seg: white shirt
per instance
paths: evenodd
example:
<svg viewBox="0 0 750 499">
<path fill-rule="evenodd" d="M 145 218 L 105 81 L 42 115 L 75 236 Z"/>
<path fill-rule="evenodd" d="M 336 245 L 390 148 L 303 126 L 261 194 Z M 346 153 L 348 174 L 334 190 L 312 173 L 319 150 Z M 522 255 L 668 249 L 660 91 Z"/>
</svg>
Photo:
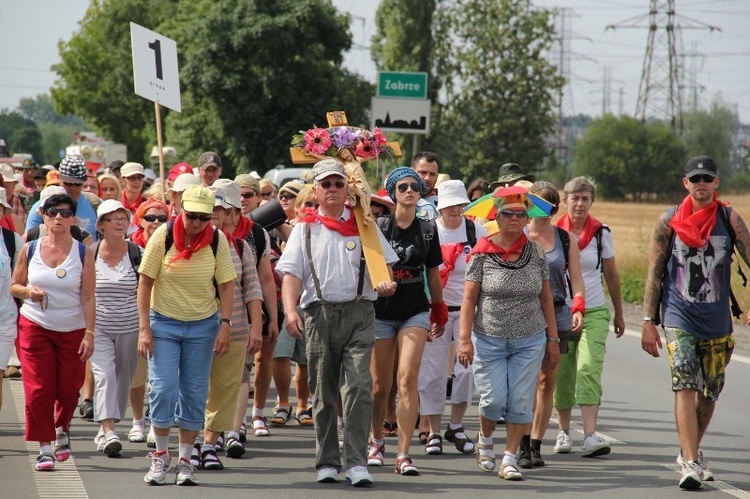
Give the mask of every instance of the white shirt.
<svg viewBox="0 0 750 499">
<path fill-rule="evenodd" d="M 360 260 L 362 248 L 359 236 L 343 236 L 337 232 L 326 228 L 317 220 L 310 226 L 311 248 L 315 269 L 325 301 L 333 303 L 341 303 L 356 299 L 359 279 Z M 303 288 L 300 303 L 303 309 L 319 299 L 312 278 L 305 243 L 305 235 L 307 223 L 301 222 L 296 224 L 289 237 L 284 251 L 276 266 L 276 271 L 282 275 L 288 273 L 302 279 Z M 386 263 L 391 264 L 399 259 L 376 225 L 378 235 Z M 378 298 L 365 265 L 365 275 L 362 296 L 365 300 L 374 301 Z M 348 209 L 344 209 L 339 221 L 346 221 L 354 214 Z"/>
<path fill-rule="evenodd" d="M 605 305 L 606 302 L 603 287 L 602 278 L 602 269 L 601 265 L 597 268 L 598 259 L 597 244 L 596 237 L 593 237 L 590 242 L 580 253 L 581 269 L 585 287 L 586 307 L 588 309 Z M 613 240 L 611 232 L 605 229 L 602 232 L 602 251 L 601 256 L 602 260 L 614 257 Z M 578 237 L 571 233 L 573 242 L 577 243 Z"/>
<path fill-rule="evenodd" d="M 443 289 L 443 298 L 447 306 L 460 306 L 462 302 L 465 279 L 465 271 L 467 267 L 467 263 L 466 258 L 471 250 L 469 245 L 465 243 L 463 252 L 456 260 L 454 269 L 449 275 L 448 281 Z M 460 243 L 467 241 L 466 232 L 466 224 L 471 222 L 463 218 L 461 225 L 456 229 L 448 229 L 438 220 L 436 223 L 439 240 L 441 245 Z M 486 229 L 481 224 L 474 224 L 476 229 L 476 241 L 487 235 Z M 442 263 L 438 269 L 442 270 L 446 267 Z"/>
</svg>

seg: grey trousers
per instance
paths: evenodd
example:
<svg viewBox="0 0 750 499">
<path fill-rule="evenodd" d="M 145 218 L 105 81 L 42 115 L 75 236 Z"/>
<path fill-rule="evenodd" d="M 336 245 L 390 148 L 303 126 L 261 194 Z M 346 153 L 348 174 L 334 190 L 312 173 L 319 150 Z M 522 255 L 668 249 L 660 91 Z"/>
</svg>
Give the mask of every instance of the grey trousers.
<svg viewBox="0 0 750 499">
<path fill-rule="evenodd" d="M 138 331 L 125 333 L 112 334 L 98 333 L 94 340 L 94 352 L 91 358 L 91 367 L 95 382 L 94 401 L 94 420 L 113 419 L 118 423 L 123 417 L 127 409 L 131 382 L 136 370 L 138 359 L 137 345 L 138 339 Z"/>
<path fill-rule="evenodd" d="M 342 303 L 328 303 L 314 302 L 305 309 L 305 328 L 307 336 L 308 378 L 310 391 L 314 394 L 313 404 L 316 438 L 316 470 L 330 466 L 341 472 L 341 457 L 338 445 L 337 420 L 338 394 L 342 389 L 343 410 L 346 432 L 343 451 L 344 469 L 359 465 L 367 466 L 367 449 L 372 413 L 372 379 L 370 370 L 371 354 L 375 342 L 373 302 L 362 300 Z"/>
</svg>

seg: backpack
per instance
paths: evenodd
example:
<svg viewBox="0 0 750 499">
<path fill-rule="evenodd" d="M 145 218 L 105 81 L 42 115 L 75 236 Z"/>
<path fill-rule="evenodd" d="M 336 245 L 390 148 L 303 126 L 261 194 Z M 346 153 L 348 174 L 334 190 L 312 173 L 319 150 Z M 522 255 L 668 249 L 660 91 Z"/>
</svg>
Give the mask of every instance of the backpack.
<svg viewBox="0 0 750 499">
<path fill-rule="evenodd" d="M 141 261 L 142 257 L 140 247 L 136 244 L 128 240 L 127 242 L 128 246 L 128 254 L 131 265 L 136 274 L 137 281 L 139 281 L 140 274 L 139 273 L 139 268 Z M 101 240 L 96 242 L 91 245 L 92 251 L 93 249 L 95 261 L 98 254 L 100 244 Z"/>
<path fill-rule="evenodd" d="M 560 227 L 554 226 L 563 248 L 565 266 L 564 264 L 565 276 L 565 280 L 568 286 L 569 295 L 572 299 L 573 295 L 572 284 L 568 271 L 569 265 L 569 260 L 570 236 L 567 230 L 563 229 Z M 601 249 L 599 245 L 601 244 L 601 235 L 598 231 L 599 237 L 597 241 L 599 258 L 601 257 Z"/>
<path fill-rule="evenodd" d="M 174 244 L 174 232 L 173 234 L 174 220 L 167 222 L 166 234 L 165 239 L 165 255 Z M 214 229 L 213 239 L 210 245 L 213 253 L 213 256 L 216 257 L 219 241 L 219 230 L 215 228 Z"/>
<path fill-rule="evenodd" d="M 434 222 L 429 222 L 417 217 L 420 224 L 423 243 L 425 247 L 425 255 L 429 254 L 432 242 L 434 239 L 436 229 Z M 392 215 L 378 218 L 377 223 L 379 227 L 388 240 L 392 240 L 392 236 L 391 232 L 393 227 L 391 222 L 394 216 Z M 423 264 L 422 266 L 418 267 L 401 266 L 400 268 L 421 273 L 420 279 L 423 279 L 425 283 L 425 290 L 427 291 L 426 269 Z M 474 241 L 476 244 L 476 236 L 474 235 Z M 467 238 L 468 236 L 468 228 L 467 230 Z"/>
<path fill-rule="evenodd" d="M 473 248 L 476 244 L 477 240 L 476 235 L 476 227 L 474 222 L 470 220 L 466 219 L 465 221 L 466 231 L 466 244 Z M 432 222 L 434 225 L 435 221 Z"/>
<path fill-rule="evenodd" d="M 603 271 L 603 267 L 601 267 L 602 257 L 602 235 L 604 230 L 611 232 L 611 230 L 606 224 L 602 224 L 597 231 L 595 235 L 597 246 L 597 264 L 595 268 L 597 269 L 601 268 L 602 273 Z M 567 251 L 566 253 L 566 260 L 567 258 Z"/>
<path fill-rule="evenodd" d="M 28 270 L 29 263 L 35 252 L 37 247 L 38 239 L 34 239 L 28 243 L 27 256 L 27 260 L 26 264 Z M 77 240 L 78 244 L 79 256 L 82 267 L 85 262 L 86 246 Z"/>
<path fill-rule="evenodd" d="M 3 227 L 1 227 L 4 243 L 11 261 L 11 269 L 13 270 L 15 267 L 15 260 L 16 246 L 15 233 L 12 231 Z"/>
</svg>

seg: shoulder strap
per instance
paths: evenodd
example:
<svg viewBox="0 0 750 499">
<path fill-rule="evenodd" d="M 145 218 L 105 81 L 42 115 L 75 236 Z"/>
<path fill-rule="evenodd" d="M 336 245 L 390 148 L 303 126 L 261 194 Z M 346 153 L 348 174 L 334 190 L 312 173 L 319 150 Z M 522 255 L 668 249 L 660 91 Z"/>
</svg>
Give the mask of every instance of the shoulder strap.
<svg viewBox="0 0 750 499">
<path fill-rule="evenodd" d="M 266 244 L 266 239 L 265 232 L 262 226 L 256 223 L 251 230 L 251 232 L 256 252 L 257 261 L 259 262 L 265 250 Z"/>
<path fill-rule="evenodd" d="M 81 263 L 82 267 L 83 266 L 85 262 L 86 246 L 82 243 L 76 240 L 74 240 L 78 245 L 78 250 Z"/>
<path fill-rule="evenodd" d="M 475 223 L 471 220 L 465 219 L 466 229 L 466 236 L 468 245 L 473 248 L 476 244 L 477 240 L 476 235 L 476 228 Z"/>
<path fill-rule="evenodd" d="M 101 241 L 95 241 L 90 247 L 92 250 L 94 254 L 94 256 L 95 262 L 98 255 L 99 248 L 100 244 Z"/>
<path fill-rule="evenodd" d="M 555 226 L 555 229 L 560 239 L 563 248 L 565 264 L 565 269 L 567 272 L 569 265 L 569 260 L 570 238 L 569 233 L 564 229 L 560 228 L 562 227 Z"/>
<path fill-rule="evenodd" d="M 434 225 L 435 221 L 428 221 L 418 218 L 421 228 L 423 240 L 427 255 L 429 253 L 436 229 Z"/>
<path fill-rule="evenodd" d="M 720 205 L 718 211 L 721 218 L 729 235 L 732 248 L 732 254 L 735 253 L 736 234 L 729 220 L 729 215 L 727 207 L 724 205 Z M 731 287 L 731 281 L 730 283 L 730 298 L 732 315 L 739 319 L 743 314 L 743 310 L 740 306 L 735 296 Z M 743 287 L 746 287 L 748 280 L 741 267 L 739 259 L 737 259 L 738 268 L 738 272 L 743 282 Z"/>
<path fill-rule="evenodd" d="M 2 234 L 4 241 L 9 257 L 11 261 L 11 268 L 15 267 L 14 266 L 14 262 L 16 249 L 15 233 L 6 228 L 2 228 Z"/>
<path fill-rule="evenodd" d="M 243 255 L 244 251 L 244 247 L 243 240 L 239 238 L 235 238 L 235 243 L 240 260 L 242 260 Z"/>
<path fill-rule="evenodd" d="M 165 256 L 172 246 L 174 242 L 174 238 L 173 231 L 174 221 L 171 220 L 167 222 L 165 240 L 164 244 L 165 250 Z"/>
<path fill-rule="evenodd" d="M 597 244 L 597 263 L 596 267 L 598 270 L 601 266 L 602 256 L 603 247 L 602 246 L 602 236 L 604 229 L 611 233 L 611 229 L 606 225 L 602 224 L 597 231 L 595 236 Z"/>
<path fill-rule="evenodd" d="M 214 227 L 213 239 L 211 245 L 212 250 L 214 258 L 216 258 L 218 248 L 219 240 L 219 229 L 215 228 Z"/>
<path fill-rule="evenodd" d="M 138 245 L 131 241 L 127 241 L 128 245 L 128 253 L 131 265 L 136 274 L 136 278 L 139 279 L 139 268 L 141 261 L 142 257 L 140 249 Z"/>
</svg>

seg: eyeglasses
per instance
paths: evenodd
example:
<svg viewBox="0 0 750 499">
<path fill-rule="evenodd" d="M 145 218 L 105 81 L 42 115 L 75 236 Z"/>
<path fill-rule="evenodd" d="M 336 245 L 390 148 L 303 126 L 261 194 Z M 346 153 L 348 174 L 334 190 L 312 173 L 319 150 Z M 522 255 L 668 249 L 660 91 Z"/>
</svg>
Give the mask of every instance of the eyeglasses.
<svg viewBox="0 0 750 499">
<path fill-rule="evenodd" d="M 211 220 L 211 215 L 207 214 L 202 214 L 190 212 L 184 212 L 185 216 L 188 220 L 193 220 L 191 221 L 199 220 L 202 222 L 207 222 Z"/>
<path fill-rule="evenodd" d="M 260 196 L 266 198 L 271 196 L 273 193 L 273 191 L 268 191 L 270 192 L 261 192 Z"/>
<path fill-rule="evenodd" d="M 82 183 L 63 182 L 63 185 L 67 187 L 71 187 L 82 188 L 84 184 Z"/>
<path fill-rule="evenodd" d="M 327 190 L 334 186 L 338 189 L 342 189 L 346 187 L 347 183 L 341 180 L 338 180 L 334 182 L 327 180 L 323 180 L 325 181 L 320 181 L 319 184 L 323 189 Z"/>
<path fill-rule="evenodd" d="M 399 192 L 404 193 L 405 193 L 410 187 L 413 192 L 419 193 L 420 192 L 420 188 L 418 183 L 414 182 L 412 183 L 403 183 L 398 185 L 397 188 Z"/>
<path fill-rule="evenodd" d="M 287 193 L 283 193 L 279 195 L 279 199 L 284 200 L 289 200 L 294 199 L 297 197 L 293 195 Z"/>
<path fill-rule="evenodd" d="M 519 219 L 526 218 L 528 215 L 526 211 L 524 210 L 501 210 L 500 213 L 504 218 L 510 219 L 514 216 Z"/>
<path fill-rule="evenodd" d="M 256 193 L 254 191 L 250 191 L 250 192 L 241 193 L 241 197 L 247 199 L 253 198 L 254 197 Z M 270 193 L 269 194 L 270 196 Z"/>
<path fill-rule="evenodd" d="M 125 223 L 129 221 L 127 217 L 113 217 L 109 218 L 103 218 L 103 220 L 107 222 L 118 223 Z"/>
<path fill-rule="evenodd" d="M 319 206 L 319 204 L 311 201 L 306 201 L 305 203 L 304 201 L 304 206 L 308 208 L 316 208 L 316 210 Z"/>
<path fill-rule="evenodd" d="M 688 178 L 689 182 L 695 184 L 701 182 L 708 183 L 712 183 L 716 178 L 716 177 L 706 174 L 697 174 L 699 175 L 694 175 Z"/>
<path fill-rule="evenodd" d="M 142 217 L 142 219 L 148 222 L 154 222 L 158 220 L 161 223 L 166 223 L 168 219 L 167 215 L 161 215 L 147 214 Z"/>
<path fill-rule="evenodd" d="M 45 211 L 49 217 L 55 218 L 59 214 L 63 218 L 70 218 L 74 216 L 74 212 L 70 209 L 64 209 L 50 208 Z"/>
</svg>

